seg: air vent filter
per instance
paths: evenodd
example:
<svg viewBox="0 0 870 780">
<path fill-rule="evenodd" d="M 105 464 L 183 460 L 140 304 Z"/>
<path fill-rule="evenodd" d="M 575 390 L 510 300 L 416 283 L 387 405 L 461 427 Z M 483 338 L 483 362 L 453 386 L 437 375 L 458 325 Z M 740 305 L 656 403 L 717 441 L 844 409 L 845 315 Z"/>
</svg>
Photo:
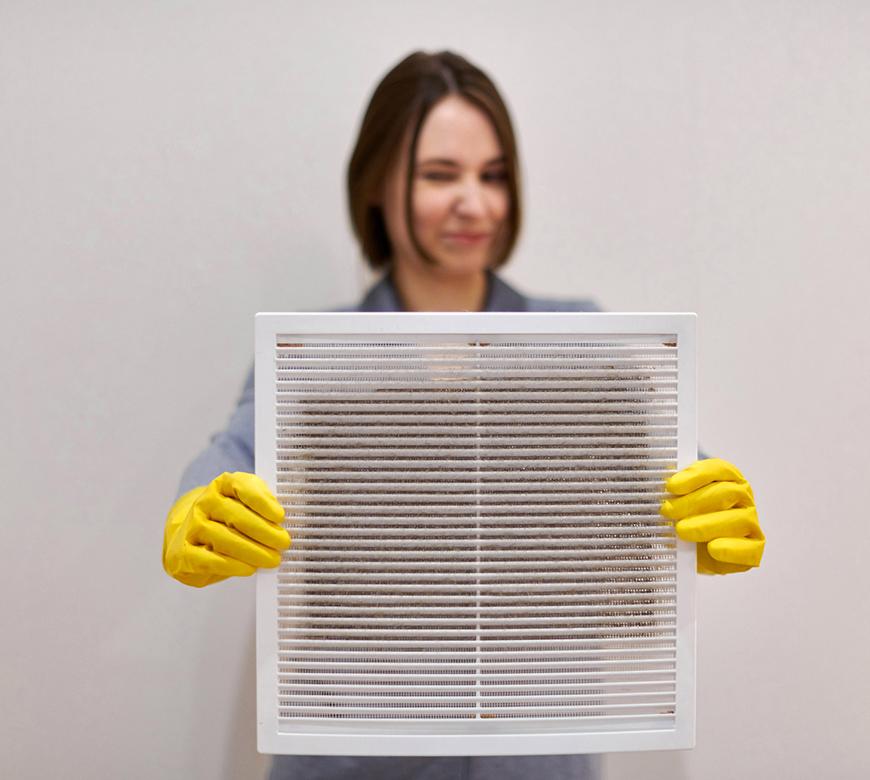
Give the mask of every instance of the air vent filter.
<svg viewBox="0 0 870 780">
<path fill-rule="evenodd" d="M 694 738 L 694 552 L 659 515 L 665 477 L 696 458 L 694 315 L 559 314 L 263 314 L 257 316 L 256 411 L 257 471 L 280 498 L 293 541 L 279 569 L 258 574 L 258 698 L 260 750 L 272 753 L 379 755 L 464 755 L 571 753 L 690 747 Z"/>
</svg>

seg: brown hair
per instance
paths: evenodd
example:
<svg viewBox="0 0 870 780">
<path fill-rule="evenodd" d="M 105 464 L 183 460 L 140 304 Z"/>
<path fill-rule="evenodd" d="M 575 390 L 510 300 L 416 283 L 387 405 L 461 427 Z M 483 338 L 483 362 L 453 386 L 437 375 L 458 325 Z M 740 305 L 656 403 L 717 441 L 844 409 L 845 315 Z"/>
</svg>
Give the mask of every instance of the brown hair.
<svg viewBox="0 0 870 780">
<path fill-rule="evenodd" d="M 390 262 L 393 251 L 380 202 L 383 185 L 400 149 L 406 132 L 411 128 L 411 140 L 408 157 L 405 216 L 411 241 L 425 261 L 434 262 L 420 246 L 412 228 L 412 189 L 417 143 L 421 127 L 431 109 L 444 97 L 451 94 L 459 95 L 483 111 L 490 118 L 503 150 L 510 205 L 505 234 L 500 240 L 493 266 L 498 267 L 506 261 L 517 240 L 521 218 L 520 187 L 516 140 L 507 108 L 492 80 L 482 71 L 459 55 L 446 51 L 433 54 L 417 51 L 403 59 L 378 84 L 366 110 L 347 172 L 348 197 L 353 230 L 370 265 L 379 269 Z"/>
</svg>

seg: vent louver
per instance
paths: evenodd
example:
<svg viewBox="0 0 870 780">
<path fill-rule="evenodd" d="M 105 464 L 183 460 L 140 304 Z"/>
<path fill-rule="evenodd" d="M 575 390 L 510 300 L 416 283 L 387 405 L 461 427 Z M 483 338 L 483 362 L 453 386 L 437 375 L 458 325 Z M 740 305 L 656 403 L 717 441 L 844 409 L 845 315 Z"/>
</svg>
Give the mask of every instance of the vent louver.
<svg viewBox="0 0 870 780">
<path fill-rule="evenodd" d="M 694 720 L 692 555 L 658 514 L 665 476 L 694 458 L 693 315 L 330 315 L 258 315 L 257 384 L 257 465 L 285 508 L 293 544 L 278 570 L 258 575 L 258 664 L 261 749 L 271 752 L 367 754 L 559 753 L 689 746 Z"/>
</svg>

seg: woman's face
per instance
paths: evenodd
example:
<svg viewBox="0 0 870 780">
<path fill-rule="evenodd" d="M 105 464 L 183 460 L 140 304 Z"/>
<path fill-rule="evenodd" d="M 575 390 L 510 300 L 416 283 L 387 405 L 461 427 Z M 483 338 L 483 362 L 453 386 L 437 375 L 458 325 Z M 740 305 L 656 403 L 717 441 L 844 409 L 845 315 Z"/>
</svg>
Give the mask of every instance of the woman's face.
<svg viewBox="0 0 870 780">
<path fill-rule="evenodd" d="M 480 273 L 490 265 L 498 248 L 509 212 L 510 202 L 503 151 L 490 120 L 483 111 L 459 96 L 449 95 L 434 106 L 425 119 L 418 138 L 412 196 L 412 220 L 414 233 L 421 247 L 436 263 L 434 269 L 424 263 L 408 235 L 405 213 L 405 194 L 409 138 L 385 184 L 383 208 L 387 228 L 394 252 L 394 264 L 411 263 L 442 274 L 457 276 Z"/>
</svg>

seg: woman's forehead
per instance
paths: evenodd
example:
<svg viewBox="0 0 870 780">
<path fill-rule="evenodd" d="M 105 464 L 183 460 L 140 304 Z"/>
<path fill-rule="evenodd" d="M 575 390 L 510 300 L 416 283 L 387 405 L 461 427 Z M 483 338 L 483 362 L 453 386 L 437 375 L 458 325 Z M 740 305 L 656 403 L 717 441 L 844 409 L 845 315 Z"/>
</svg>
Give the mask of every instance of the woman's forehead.
<svg viewBox="0 0 870 780">
<path fill-rule="evenodd" d="M 433 159 L 447 159 L 466 164 L 481 164 L 502 157 L 503 151 L 491 121 L 484 111 L 458 95 L 449 95 L 437 103 L 425 118 L 418 137 L 416 158 L 418 163 Z"/>
</svg>

